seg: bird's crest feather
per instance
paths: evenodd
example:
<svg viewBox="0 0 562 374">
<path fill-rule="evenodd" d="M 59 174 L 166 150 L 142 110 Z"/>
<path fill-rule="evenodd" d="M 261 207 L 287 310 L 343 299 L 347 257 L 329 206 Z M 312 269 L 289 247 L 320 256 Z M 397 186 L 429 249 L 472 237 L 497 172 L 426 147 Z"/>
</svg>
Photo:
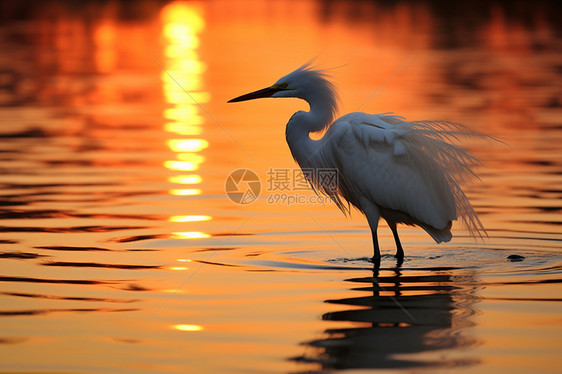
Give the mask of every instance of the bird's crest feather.
<svg viewBox="0 0 562 374">
<path fill-rule="evenodd" d="M 338 111 L 339 97 L 337 90 L 334 84 L 329 80 L 330 76 L 329 71 L 333 69 L 322 69 L 313 64 L 316 59 L 312 59 L 295 70 L 283 78 L 287 79 L 288 78 L 298 80 L 307 80 L 315 82 L 312 85 L 315 89 L 314 97 L 310 100 L 316 100 L 326 106 L 330 114 L 330 118 L 322 124 L 319 130 L 320 131 L 324 130 L 331 125 Z"/>
</svg>

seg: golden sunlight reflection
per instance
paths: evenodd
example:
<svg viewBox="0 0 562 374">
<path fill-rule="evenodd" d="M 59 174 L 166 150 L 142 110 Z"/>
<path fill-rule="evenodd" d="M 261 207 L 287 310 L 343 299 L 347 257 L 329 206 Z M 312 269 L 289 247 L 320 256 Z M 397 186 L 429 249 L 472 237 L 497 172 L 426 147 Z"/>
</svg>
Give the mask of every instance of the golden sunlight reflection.
<svg viewBox="0 0 562 374">
<path fill-rule="evenodd" d="M 209 142 L 202 138 L 204 119 L 197 104 L 209 102 L 211 98 L 210 94 L 204 90 L 204 84 L 202 75 L 206 69 L 206 64 L 200 60 L 197 49 L 200 45 L 199 35 L 205 27 L 202 5 L 195 3 L 187 3 L 175 1 L 163 7 L 160 16 L 162 23 L 162 36 L 164 41 L 165 71 L 161 75 L 165 101 L 169 106 L 163 111 L 163 117 L 168 120 L 164 126 L 166 132 L 173 134 L 173 138 L 167 141 L 168 148 L 175 153 L 175 159 L 164 161 L 164 168 L 180 174 L 169 177 L 168 182 L 179 185 L 190 185 L 189 188 L 173 188 L 169 190 L 170 194 L 176 196 L 193 196 L 202 194 L 202 190 L 196 186 L 202 183 L 202 177 L 196 172 L 205 160 L 205 156 L 200 153 L 209 146 Z M 182 223 L 208 221 L 212 217 L 200 215 L 171 216 L 168 221 Z M 193 239 L 206 238 L 211 235 L 200 232 L 175 232 L 172 237 L 180 239 Z M 194 172 L 186 175 L 182 172 Z M 173 269 L 180 270 L 180 266 Z"/>
<path fill-rule="evenodd" d="M 193 171 L 197 169 L 198 169 L 198 163 L 187 161 L 169 160 L 164 163 L 165 167 L 171 170 L 178 171 Z"/>
<path fill-rule="evenodd" d="M 181 331 L 189 332 L 202 331 L 203 329 L 203 327 L 199 325 L 189 324 L 178 324 L 171 326 L 174 328 L 173 329 Z"/>
<path fill-rule="evenodd" d="M 202 120 L 200 121 L 195 121 L 190 124 L 174 122 L 167 123 L 165 126 L 165 131 L 177 134 L 184 136 L 191 135 L 199 135 L 202 133 L 202 129 L 198 125 L 202 124 Z M 198 118 L 197 116 L 193 118 Z"/>
<path fill-rule="evenodd" d="M 178 239 L 199 239 L 208 238 L 211 236 L 210 235 L 206 233 L 193 231 L 194 232 L 174 232 L 172 235 L 173 238 Z"/>
<path fill-rule="evenodd" d="M 212 217 L 205 215 L 188 215 L 184 216 L 174 216 L 170 217 L 169 221 L 174 222 L 196 222 L 207 221 L 212 219 Z"/>
<path fill-rule="evenodd" d="M 176 175 L 178 176 L 173 176 L 169 178 L 169 182 L 177 184 L 197 184 L 201 183 L 202 179 L 199 175 Z"/>
<path fill-rule="evenodd" d="M 208 147 L 208 142 L 203 139 L 170 139 L 167 143 L 170 148 L 175 152 L 198 152 Z"/>
<path fill-rule="evenodd" d="M 178 266 L 173 266 L 169 268 L 170 270 L 177 271 L 183 271 L 188 270 L 188 267 Z"/>
<path fill-rule="evenodd" d="M 192 153 L 180 153 L 177 158 L 183 161 L 189 161 L 198 164 L 203 162 L 204 161 L 204 157 L 198 154 Z"/>
<path fill-rule="evenodd" d="M 202 189 L 173 189 L 169 191 L 171 195 L 178 196 L 193 196 L 200 195 L 202 191 L 200 190 Z"/>
<path fill-rule="evenodd" d="M 196 114 L 198 109 L 193 104 L 189 103 L 184 103 L 180 104 L 176 104 L 178 106 L 174 108 L 168 108 L 164 110 L 163 114 L 166 119 L 175 120 L 179 120 L 183 118 L 190 117 Z M 163 86 L 165 90 L 168 89 L 168 90 L 173 89 L 181 90 L 181 88 L 176 85 L 176 88 L 171 88 L 174 86 L 171 84 Z M 167 101 L 169 103 L 175 104 L 175 96 L 171 100 L 170 96 L 166 95 Z M 190 98 L 186 96 L 185 99 L 190 101 Z"/>
</svg>

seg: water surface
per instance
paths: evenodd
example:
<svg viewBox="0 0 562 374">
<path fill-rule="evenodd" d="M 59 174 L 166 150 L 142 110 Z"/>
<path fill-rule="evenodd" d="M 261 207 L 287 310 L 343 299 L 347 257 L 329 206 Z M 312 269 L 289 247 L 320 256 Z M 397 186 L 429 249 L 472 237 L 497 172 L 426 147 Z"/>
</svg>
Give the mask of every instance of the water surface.
<svg viewBox="0 0 562 374">
<path fill-rule="evenodd" d="M 555 16 L 561 9 L 551 2 L 479 3 L 463 6 L 429 2 L 250 2 L 144 2 L 133 5 L 113 1 L 73 6 L 64 2 L 38 3 L 33 7 L 3 5 L 0 52 L 0 372 L 126 373 L 153 372 L 314 372 L 356 369 L 368 371 L 557 372 L 562 363 L 561 276 L 562 120 L 562 30 Z M 483 162 L 477 171 L 482 178 L 466 190 L 490 237 L 482 242 L 471 239 L 461 227 L 454 227 L 454 241 L 439 246 L 418 228 L 399 228 L 407 260 L 397 269 L 391 232 L 381 225 L 382 269 L 372 269 L 370 235 L 365 221 L 358 213 L 347 219 L 329 202 L 314 200 L 314 193 L 301 185 L 283 135 L 285 124 L 293 112 L 307 107 L 297 100 L 268 100 L 226 105 L 232 97 L 267 86 L 316 55 L 321 66 L 331 67 L 342 100 L 341 111 L 395 112 L 409 119 L 445 119 L 463 123 L 504 142 L 465 143 Z M 262 182 L 259 198 L 250 204 L 235 204 L 225 194 L 225 182 L 233 169 L 252 169 Z"/>
</svg>

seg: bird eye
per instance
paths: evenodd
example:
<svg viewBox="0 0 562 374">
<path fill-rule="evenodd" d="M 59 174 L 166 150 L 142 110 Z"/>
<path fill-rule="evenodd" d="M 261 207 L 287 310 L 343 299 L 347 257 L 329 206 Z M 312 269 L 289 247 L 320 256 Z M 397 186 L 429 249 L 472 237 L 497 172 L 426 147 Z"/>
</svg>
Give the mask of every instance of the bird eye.
<svg viewBox="0 0 562 374">
<path fill-rule="evenodd" d="M 288 83 L 284 82 L 286 83 L 279 84 L 281 85 L 279 87 L 283 89 L 286 89 L 288 87 Z"/>
</svg>

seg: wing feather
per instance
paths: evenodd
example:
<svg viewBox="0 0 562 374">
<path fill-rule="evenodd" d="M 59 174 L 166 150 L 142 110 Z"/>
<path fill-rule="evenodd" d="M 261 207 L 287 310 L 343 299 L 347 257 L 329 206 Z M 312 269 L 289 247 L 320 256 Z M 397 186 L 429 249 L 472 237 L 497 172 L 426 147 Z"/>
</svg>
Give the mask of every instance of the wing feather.
<svg viewBox="0 0 562 374">
<path fill-rule="evenodd" d="M 470 152 L 458 144 L 465 137 L 491 138 L 455 123 L 434 121 L 407 121 L 403 118 L 389 113 L 371 115 L 357 112 L 346 115 L 334 122 L 321 140 L 322 144 L 321 151 L 316 157 L 319 165 L 328 165 L 340 170 L 338 194 L 350 203 L 359 208 L 358 196 L 363 196 L 382 207 L 406 213 L 420 222 L 438 229 L 446 228 L 452 220 L 460 219 L 472 236 L 482 237 L 486 232 L 460 185 L 477 176 L 472 169 L 479 161 Z M 322 187 L 318 181 L 310 181 L 321 191 L 330 195 L 342 211 L 346 212 L 345 205 L 338 196 Z"/>
</svg>

